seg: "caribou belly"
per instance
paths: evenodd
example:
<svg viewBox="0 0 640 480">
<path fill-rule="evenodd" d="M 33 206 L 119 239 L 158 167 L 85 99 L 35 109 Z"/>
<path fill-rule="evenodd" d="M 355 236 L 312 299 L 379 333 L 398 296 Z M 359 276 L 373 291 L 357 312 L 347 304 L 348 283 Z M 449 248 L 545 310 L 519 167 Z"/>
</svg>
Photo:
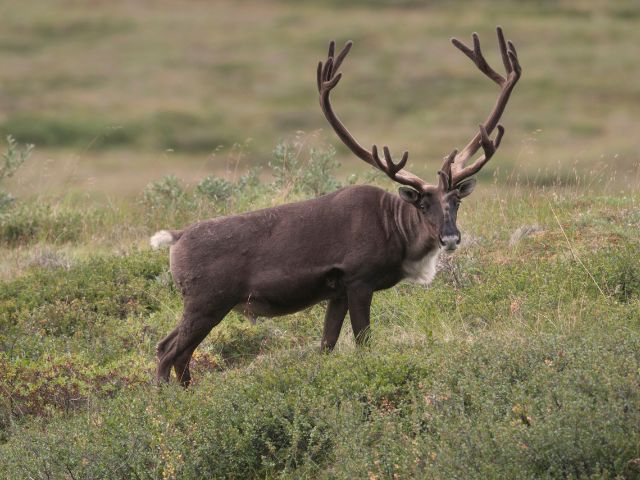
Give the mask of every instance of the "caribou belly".
<svg viewBox="0 0 640 480">
<path fill-rule="evenodd" d="M 413 261 L 409 260 L 405 260 L 402 265 L 404 276 L 403 280 L 426 286 L 432 282 L 436 273 L 437 261 L 440 253 L 440 249 L 435 249 L 419 260 Z"/>
</svg>

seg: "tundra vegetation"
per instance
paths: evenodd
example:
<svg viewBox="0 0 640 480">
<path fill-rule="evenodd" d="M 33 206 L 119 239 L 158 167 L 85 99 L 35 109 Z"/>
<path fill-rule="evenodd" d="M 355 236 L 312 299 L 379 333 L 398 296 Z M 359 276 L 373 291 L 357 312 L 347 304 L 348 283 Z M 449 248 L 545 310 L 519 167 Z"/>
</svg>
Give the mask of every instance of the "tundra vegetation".
<svg viewBox="0 0 640 480">
<path fill-rule="evenodd" d="M 336 1 L 298 3 L 221 2 L 215 15 L 201 2 L 177 12 L 175 3 L 158 10 L 122 3 L 74 4 L 73 15 L 47 2 L 3 3 L 0 44 L 3 54 L 2 134 L 16 137 L 0 149 L 14 165 L 27 161 L 0 183 L 0 302 L 0 478 L 638 478 L 640 474 L 640 148 L 634 132 L 640 131 L 639 7 L 633 2 L 605 2 L 585 7 L 583 2 L 491 2 L 474 11 L 442 3 L 378 2 L 380 10 L 361 2 L 336 16 Z M 193 386 L 154 386 L 155 344 L 174 326 L 183 305 L 169 275 L 167 251 L 150 251 L 147 236 L 159 229 L 315 196 L 354 182 L 390 187 L 387 177 L 358 171 L 341 145 L 334 151 L 323 134 L 290 134 L 299 127 L 311 131 L 325 123 L 316 104 L 313 61 L 330 37 L 351 36 L 370 51 L 348 67 L 356 80 L 340 84 L 345 118 L 372 138 L 412 149 L 411 171 L 434 172 L 451 146 L 464 143 L 475 117 L 493 98 L 468 64 L 446 45 L 446 37 L 478 30 L 482 37 L 491 37 L 497 13 L 516 43 L 527 74 L 510 104 L 507 136 L 458 216 L 463 243 L 453 256 L 442 255 L 439 274 L 428 289 L 406 283 L 376 295 L 373 301 L 371 346 L 357 349 L 347 327 L 331 356 L 318 353 L 324 307 L 252 324 L 232 312 L 199 347 L 192 360 Z M 153 84 L 154 100 L 144 94 L 143 78 L 165 79 Z M 104 98 L 110 99 L 106 122 L 95 113 Z M 393 84 L 397 95 L 370 95 Z M 205 85 L 176 94 L 174 86 Z M 152 77 L 157 64 L 164 64 L 163 76 Z M 122 71 L 103 63 L 104 58 L 113 58 Z M 212 44 L 219 55 L 206 56 Z M 30 157 L 27 143 L 37 144 Z"/>
</svg>

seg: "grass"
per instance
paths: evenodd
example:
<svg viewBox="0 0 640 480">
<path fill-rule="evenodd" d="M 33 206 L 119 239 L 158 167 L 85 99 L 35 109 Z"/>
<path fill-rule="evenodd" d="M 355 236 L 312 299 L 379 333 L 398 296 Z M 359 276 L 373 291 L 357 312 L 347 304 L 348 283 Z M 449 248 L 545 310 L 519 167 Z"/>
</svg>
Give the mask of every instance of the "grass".
<svg viewBox="0 0 640 480">
<path fill-rule="evenodd" d="M 0 478 L 470 478 L 640 479 L 640 198 L 637 140 L 628 133 L 639 129 L 638 57 L 640 9 L 634 1 L 593 2 L 476 2 L 358 1 L 345 6 L 336 1 L 202 2 L 115 2 L 25 1 L 0 4 L 0 52 L 3 58 L 0 133 L 38 146 L 12 178 L 3 180 L 0 226 Z M 478 30 L 489 58 L 496 61 L 493 29 L 498 22 L 517 44 L 524 72 L 504 119 L 508 131 L 497 156 L 479 176 L 479 187 L 460 209 L 461 249 L 441 258 L 437 278 L 428 289 L 405 283 L 373 296 L 371 346 L 357 349 L 347 323 L 334 354 L 319 354 L 324 305 L 254 325 L 232 312 L 197 349 L 192 362 L 193 387 L 155 386 L 155 344 L 175 326 L 183 306 L 169 274 L 167 251 L 150 251 L 147 238 L 159 228 L 179 228 L 198 220 L 257 209 L 318 195 L 350 183 L 372 183 L 391 189 L 390 181 L 364 170 L 329 133 L 317 106 L 314 73 L 329 38 L 356 41 L 334 100 L 340 115 L 363 143 L 389 143 L 393 151 L 411 147 L 411 169 L 431 179 L 443 155 L 464 143 L 493 103 L 495 91 L 447 41 Z"/>
<path fill-rule="evenodd" d="M 272 160 L 274 179 L 270 184 L 256 176 L 231 183 L 210 176 L 197 188 L 190 189 L 174 177 L 148 185 L 138 204 L 84 207 L 81 202 L 43 200 L 15 204 L 3 215 L 0 239 L 12 261 L 4 263 L 6 275 L 0 290 L 0 434 L 1 478 L 355 478 L 634 478 L 638 476 L 640 405 L 640 252 L 637 190 L 615 196 L 580 185 L 541 187 L 486 185 L 461 208 L 459 223 L 465 240 L 459 251 L 442 259 L 437 280 L 427 289 L 407 284 L 376 294 L 373 305 L 373 336 L 370 348 L 356 348 L 347 326 L 334 355 L 319 354 L 323 305 L 292 315 L 252 325 L 234 312 L 201 344 L 191 364 L 195 382 L 187 392 L 175 385 L 158 388 L 153 382 L 155 344 L 172 328 L 180 314 L 181 300 L 169 277 L 167 251 L 153 252 L 144 244 L 149 233 L 160 227 L 184 225 L 204 216 L 242 211 L 311 195 L 319 185 L 336 188 L 332 150 L 312 150 L 301 140 L 303 148 L 279 144 Z M 29 216 L 38 227 L 16 237 L 12 232 Z M 514 235 L 524 225 L 528 234 Z"/>
</svg>

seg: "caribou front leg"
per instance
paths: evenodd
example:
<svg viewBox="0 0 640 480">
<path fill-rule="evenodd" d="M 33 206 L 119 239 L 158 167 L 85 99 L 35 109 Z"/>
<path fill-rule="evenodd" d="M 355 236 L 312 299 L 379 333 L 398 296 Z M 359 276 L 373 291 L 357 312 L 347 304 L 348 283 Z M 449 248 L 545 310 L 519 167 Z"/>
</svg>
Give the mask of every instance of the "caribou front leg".
<svg viewBox="0 0 640 480">
<path fill-rule="evenodd" d="M 338 339 L 348 307 L 347 296 L 329 300 L 326 311 L 325 318 L 323 335 L 321 343 L 321 350 L 324 352 L 329 352 L 333 350 Z"/>
<path fill-rule="evenodd" d="M 348 304 L 348 308 L 352 327 L 355 338 L 358 345 L 367 345 L 370 335 L 370 310 L 373 294 L 373 290 L 367 287 L 360 286 L 355 288 L 351 288 L 347 290 Z"/>
</svg>

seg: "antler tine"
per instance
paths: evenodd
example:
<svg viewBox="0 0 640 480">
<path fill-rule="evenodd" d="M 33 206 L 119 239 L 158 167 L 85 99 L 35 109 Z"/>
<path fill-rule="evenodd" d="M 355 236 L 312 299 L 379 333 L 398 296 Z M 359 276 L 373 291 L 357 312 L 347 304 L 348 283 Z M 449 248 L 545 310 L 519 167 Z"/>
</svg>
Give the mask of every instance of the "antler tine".
<svg viewBox="0 0 640 480">
<path fill-rule="evenodd" d="M 342 62 L 346 56 L 349 52 L 353 45 L 353 41 L 346 41 L 345 45 L 341 51 L 336 58 L 335 62 L 334 63 L 334 68 L 336 71 L 340 67 Z"/>
<path fill-rule="evenodd" d="M 502 28 L 499 25 L 496 30 L 497 30 L 498 41 L 503 64 L 508 75 L 512 70 L 513 72 L 513 67 L 511 63 L 510 59 L 508 55 L 507 44 L 506 44 Z"/>
<path fill-rule="evenodd" d="M 454 45 L 473 61 L 479 69 L 500 86 L 504 83 L 505 79 L 490 66 L 484 57 L 481 50 L 479 36 L 475 31 L 472 35 L 473 43 L 473 50 L 468 47 L 456 38 L 452 38 L 451 41 Z"/>
<path fill-rule="evenodd" d="M 491 140 L 486 130 L 483 125 L 480 125 L 480 143 L 485 153 L 472 164 L 455 172 L 451 187 L 458 183 L 462 180 L 476 174 L 491 158 L 499 146 L 505 130 L 501 124 L 497 126 L 498 133 L 497 134 L 495 140 Z"/>
<path fill-rule="evenodd" d="M 486 61 L 481 51 L 479 38 L 477 34 L 473 34 L 474 49 L 469 48 L 457 39 L 452 39 L 452 43 L 476 64 L 479 70 L 500 86 L 500 93 L 492 111 L 471 140 L 456 156 L 451 166 L 450 182 L 452 187 L 464 179 L 478 172 L 493 155 L 500 144 L 505 129 L 498 124 L 514 87 L 521 75 L 521 69 L 514 44 L 510 41 L 505 41 L 504 34 L 499 25 L 496 30 L 501 57 L 506 71 L 506 78 L 496 72 Z M 479 158 L 470 166 L 466 166 L 467 162 L 481 147 L 484 151 L 484 155 Z M 499 129 L 494 141 L 490 140 L 489 136 L 495 127 Z"/>
<path fill-rule="evenodd" d="M 400 161 L 396 165 L 393 161 L 388 147 L 384 145 L 383 150 L 385 158 L 391 172 L 395 175 L 399 171 L 404 168 L 407 162 L 408 158 L 408 151 L 403 152 L 403 155 Z"/>
<path fill-rule="evenodd" d="M 373 145 L 371 151 L 372 157 L 378 168 L 388 175 L 392 179 L 401 183 L 400 179 L 397 178 L 396 174 L 404 168 L 408 160 L 408 151 L 404 152 L 401 159 L 397 164 L 393 160 L 389 148 L 386 146 L 383 147 L 385 162 L 382 162 L 378 154 L 378 150 L 376 145 Z"/>
<path fill-rule="evenodd" d="M 450 190 L 452 186 L 451 182 L 452 176 L 451 171 L 451 167 L 454 161 L 457 154 L 457 150 L 455 148 L 445 159 L 440 171 L 438 171 L 439 179 L 439 185 L 440 189 L 446 191 Z"/>
<path fill-rule="evenodd" d="M 441 172 L 442 171 L 447 174 L 450 175 L 451 170 L 451 166 L 454 161 L 456 156 L 458 152 L 455 148 L 445 159 L 441 168 Z"/>
<path fill-rule="evenodd" d="M 419 191 L 425 190 L 429 184 L 410 172 L 403 170 L 408 160 L 408 151 L 404 152 L 401 159 L 397 164 L 393 160 L 387 146 L 383 147 L 385 162 L 381 160 L 378 154 L 377 146 L 373 146 L 369 152 L 359 144 L 339 119 L 333 110 L 330 100 L 330 92 L 338 83 L 342 74 L 337 72 L 344 59 L 349 52 L 353 43 L 348 41 L 338 55 L 335 57 L 335 42 L 331 41 L 329 45 L 327 60 L 323 63 L 322 61 L 318 63 L 317 72 L 317 83 L 320 96 L 320 104 L 324 114 L 338 136 L 349 149 L 357 156 L 372 166 L 382 171 L 393 180 L 401 184 L 410 186 Z"/>
</svg>

